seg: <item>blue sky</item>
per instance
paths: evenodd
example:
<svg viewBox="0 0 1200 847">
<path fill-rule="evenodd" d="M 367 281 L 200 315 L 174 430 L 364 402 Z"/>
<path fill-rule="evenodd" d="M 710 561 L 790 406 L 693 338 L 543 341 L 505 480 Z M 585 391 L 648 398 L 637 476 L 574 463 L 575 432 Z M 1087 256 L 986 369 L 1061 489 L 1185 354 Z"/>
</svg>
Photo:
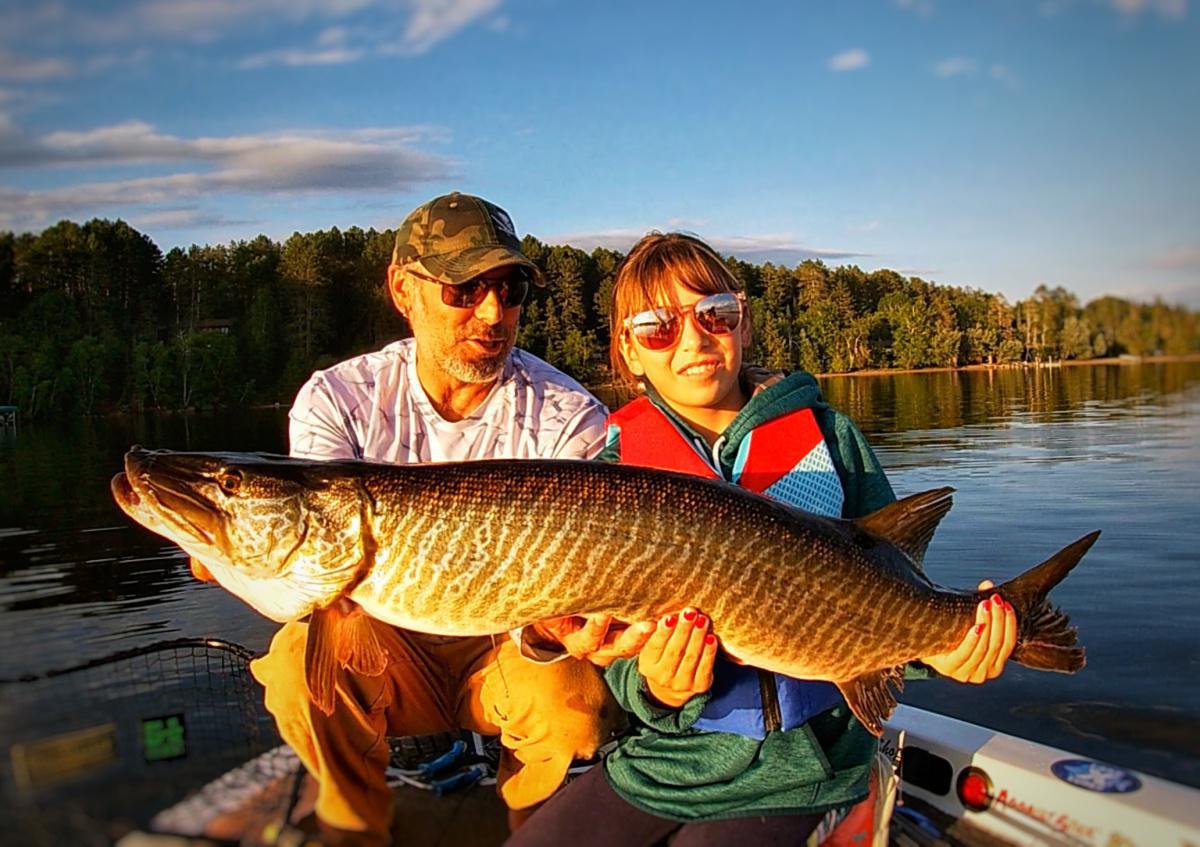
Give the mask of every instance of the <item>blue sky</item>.
<svg viewBox="0 0 1200 847">
<path fill-rule="evenodd" d="M 648 229 L 687 229 L 742 258 L 793 263 L 813 256 L 1025 297 L 1039 284 L 1064 285 L 1085 300 L 1107 293 L 1200 306 L 1200 28 L 1188 0 L 846 0 L 842 2 L 569 2 L 565 0 L 87 0 L 0 0 L 0 229 L 35 232 L 61 219 L 124 218 L 164 248 L 336 227 L 394 227 L 416 203 L 457 187 L 505 205 L 521 230 L 548 241 L 625 249 Z"/>
</svg>

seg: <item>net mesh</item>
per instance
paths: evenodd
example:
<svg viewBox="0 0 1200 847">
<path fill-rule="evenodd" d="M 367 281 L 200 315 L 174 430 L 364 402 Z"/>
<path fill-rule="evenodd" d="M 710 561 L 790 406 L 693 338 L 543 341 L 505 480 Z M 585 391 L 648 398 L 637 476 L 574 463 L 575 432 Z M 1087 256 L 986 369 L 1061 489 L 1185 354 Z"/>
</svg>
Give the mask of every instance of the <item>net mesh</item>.
<svg viewBox="0 0 1200 847">
<path fill-rule="evenodd" d="M 177 639 L 121 652 L 80 665 L 16 680 L 0 680 L 0 790 L 5 796 L 9 823 L 0 829 L 0 844 L 109 844 L 127 830 L 144 824 L 158 811 L 227 770 L 277 744 L 279 739 L 261 706 L 261 694 L 248 669 L 251 653 L 237 644 L 210 639 Z"/>
</svg>

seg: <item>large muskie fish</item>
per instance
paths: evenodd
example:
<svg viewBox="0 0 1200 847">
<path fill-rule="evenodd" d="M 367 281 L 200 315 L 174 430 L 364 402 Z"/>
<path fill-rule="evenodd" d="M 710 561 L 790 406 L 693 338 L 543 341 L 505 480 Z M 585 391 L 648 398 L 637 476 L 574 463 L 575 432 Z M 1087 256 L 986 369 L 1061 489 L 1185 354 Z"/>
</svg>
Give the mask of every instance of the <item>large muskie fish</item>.
<svg viewBox="0 0 1200 847">
<path fill-rule="evenodd" d="M 399 466 L 354 462 L 316 462 L 253 454 L 175 453 L 134 448 L 112 483 L 113 496 L 125 512 L 201 561 L 220 584 L 269 618 L 283 622 L 311 614 L 307 676 L 313 701 L 329 712 L 333 705 L 333 675 L 339 662 L 364 673 L 381 673 L 387 661 L 365 615 L 402 628 L 447 636 L 497 634 L 528 623 L 564 615 L 606 613 L 626 622 L 656 619 L 689 603 L 707 614 L 726 653 L 745 663 L 794 677 L 834 681 L 861 722 L 876 735 L 893 708 L 904 662 L 952 650 L 964 638 L 987 591 L 941 590 L 918 567 L 937 524 L 952 506 L 949 487 L 913 495 L 859 520 L 840 520 L 808 514 L 726 483 L 637 467 L 567 460 L 507 460 Z M 1020 636 L 1011 659 L 1029 667 L 1073 673 L 1085 663 L 1068 617 L 1050 605 L 1045 595 L 1075 566 L 1100 533 L 1083 537 L 1033 569 L 995 589 L 1017 609 Z"/>
</svg>

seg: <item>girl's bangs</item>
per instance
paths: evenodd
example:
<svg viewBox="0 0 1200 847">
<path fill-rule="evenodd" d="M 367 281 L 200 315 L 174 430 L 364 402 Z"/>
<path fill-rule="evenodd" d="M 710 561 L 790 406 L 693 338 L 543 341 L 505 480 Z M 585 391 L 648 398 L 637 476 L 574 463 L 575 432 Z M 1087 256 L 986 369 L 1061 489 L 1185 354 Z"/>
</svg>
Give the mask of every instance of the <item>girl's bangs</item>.
<svg viewBox="0 0 1200 847">
<path fill-rule="evenodd" d="M 644 256 L 623 274 L 626 285 L 618 287 L 615 304 L 622 318 L 674 301 L 673 284 L 678 282 L 682 287 L 702 295 L 738 290 L 735 279 L 725 266 L 714 256 L 708 256 L 686 242 L 682 244 L 659 244 L 654 254 Z"/>
</svg>

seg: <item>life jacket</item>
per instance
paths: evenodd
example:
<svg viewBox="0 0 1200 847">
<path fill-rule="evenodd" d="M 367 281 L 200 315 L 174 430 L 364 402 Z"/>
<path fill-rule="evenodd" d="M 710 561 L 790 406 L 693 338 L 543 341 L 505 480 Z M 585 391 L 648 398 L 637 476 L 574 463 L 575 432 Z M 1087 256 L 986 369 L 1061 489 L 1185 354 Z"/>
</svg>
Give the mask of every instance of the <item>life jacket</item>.
<svg viewBox="0 0 1200 847">
<path fill-rule="evenodd" d="M 801 407 L 753 428 L 741 441 L 729 481 L 804 510 L 833 517 L 841 517 L 845 493 L 813 411 Z M 762 739 L 769 730 L 797 728 L 816 715 L 844 701 L 835 685 L 824 681 L 800 680 L 737 664 L 718 657 L 710 698 L 694 728 L 725 732 Z M 708 455 L 707 445 L 686 433 L 646 397 L 638 398 L 609 416 L 608 443 L 620 438 L 620 462 L 722 480 L 716 459 Z"/>
</svg>

